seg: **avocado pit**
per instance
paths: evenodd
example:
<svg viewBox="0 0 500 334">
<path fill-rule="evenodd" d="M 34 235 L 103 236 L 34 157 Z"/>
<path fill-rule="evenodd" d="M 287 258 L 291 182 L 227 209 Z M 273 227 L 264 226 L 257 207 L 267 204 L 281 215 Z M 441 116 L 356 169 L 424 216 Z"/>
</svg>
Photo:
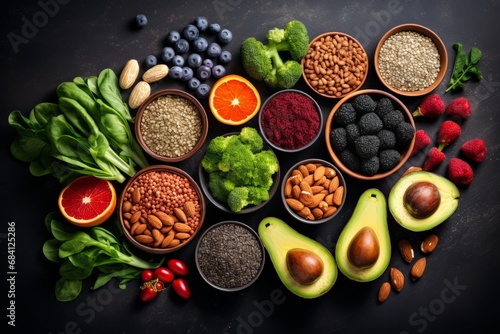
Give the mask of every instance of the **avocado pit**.
<svg viewBox="0 0 500 334">
<path fill-rule="evenodd" d="M 441 198 L 440 193 L 436 185 L 427 181 L 420 181 L 412 184 L 407 188 L 404 194 L 403 201 L 405 207 L 412 216 L 419 219 L 427 218 L 436 212 L 440 204 Z"/>
<path fill-rule="evenodd" d="M 372 266 L 376 262 L 378 258 L 380 253 L 380 249 L 378 240 L 375 233 L 371 227 L 365 226 L 356 234 L 349 245 L 348 250 L 348 258 L 352 265 L 360 268 L 364 268 Z"/>
<path fill-rule="evenodd" d="M 289 250 L 286 255 L 286 261 L 288 270 L 290 274 L 297 283 L 304 285 L 309 285 L 313 283 L 322 275 L 324 266 L 321 258 L 316 254 L 310 250 L 298 248 L 294 248 Z"/>
</svg>

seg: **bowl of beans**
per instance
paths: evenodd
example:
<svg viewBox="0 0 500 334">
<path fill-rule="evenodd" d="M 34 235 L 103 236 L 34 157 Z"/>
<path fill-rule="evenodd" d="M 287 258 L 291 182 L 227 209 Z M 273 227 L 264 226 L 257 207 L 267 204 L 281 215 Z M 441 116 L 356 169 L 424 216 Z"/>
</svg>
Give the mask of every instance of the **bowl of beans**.
<svg viewBox="0 0 500 334">
<path fill-rule="evenodd" d="M 286 209 L 293 218 L 307 224 L 320 224 L 331 220 L 339 213 L 343 206 L 347 195 L 345 180 L 340 170 L 331 163 L 321 159 L 307 159 L 294 164 L 284 176 L 281 188 L 281 194 L 283 203 Z"/>
<path fill-rule="evenodd" d="M 341 98 L 347 94 L 357 90 L 362 86 L 366 79 L 368 71 L 368 57 L 362 45 L 354 38 L 344 33 L 338 32 L 327 32 L 318 36 L 311 41 L 306 55 L 302 60 L 302 75 L 304 80 L 311 89 L 323 97 L 332 98 Z"/>
<path fill-rule="evenodd" d="M 138 171 L 126 184 L 120 196 L 117 212 L 122 229 L 127 240 L 139 249 L 149 253 L 162 254 L 173 252 L 185 246 L 195 237 L 203 225 L 205 214 L 205 204 L 203 195 L 200 188 L 191 176 L 179 168 L 165 165 L 152 165 Z"/>
<path fill-rule="evenodd" d="M 401 101 L 393 95 L 381 90 L 367 89 L 354 92 L 339 100 L 330 112 L 325 125 L 325 139 L 328 152 L 334 163 L 344 174 L 357 179 L 366 180 L 376 180 L 384 178 L 394 173 L 402 167 L 410 157 L 415 141 L 415 124 L 411 113 Z"/>
<path fill-rule="evenodd" d="M 293 89 L 285 89 L 271 95 L 263 104 L 259 113 L 258 119 L 260 132 L 267 143 L 274 149 L 284 152 L 297 152 L 306 149 L 312 145 L 320 136 L 323 125 L 323 117 L 320 106 L 311 96 L 301 91 Z"/>
<path fill-rule="evenodd" d="M 416 24 L 402 24 L 391 29 L 382 36 L 376 48 L 374 55 L 374 64 L 376 72 L 383 85 L 393 92 L 405 96 L 422 96 L 427 94 L 434 90 L 443 80 L 447 70 L 448 60 L 446 48 L 439 36 L 431 30 L 423 26 Z"/>
<path fill-rule="evenodd" d="M 185 91 L 174 89 L 165 89 L 156 92 L 149 97 L 139 108 L 136 115 L 135 124 L 135 132 L 139 143 L 144 150 L 153 158 L 159 161 L 166 162 L 178 162 L 187 159 L 196 153 L 202 146 L 208 134 L 208 118 L 205 110 L 198 100 L 193 96 Z"/>
<path fill-rule="evenodd" d="M 242 222 L 229 220 L 220 222 L 211 226 L 200 236 L 195 253 L 195 260 L 198 271 L 207 284 L 219 290 L 229 292 L 239 291 L 252 285 L 259 277 L 264 267 L 265 261 L 265 254 L 263 245 L 259 236 L 252 228 Z"/>
</svg>

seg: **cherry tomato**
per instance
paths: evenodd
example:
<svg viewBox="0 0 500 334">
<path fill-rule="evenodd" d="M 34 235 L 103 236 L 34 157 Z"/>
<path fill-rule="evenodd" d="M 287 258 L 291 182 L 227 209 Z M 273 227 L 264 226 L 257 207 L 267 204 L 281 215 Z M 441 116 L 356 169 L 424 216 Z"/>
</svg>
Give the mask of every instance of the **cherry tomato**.
<svg viewBox="0 0 500 334">
<path fill-rule="evenodd" d="M 148 302 L 152 300 L 156 297 L 157 293 L 155 290 L 156 289 L 152 286 L 148 286 L 146 287 L 140 291 L 140 300 L 143 302 Z"/>
<path fill-rule="evenodd" d="M 177 295 L 184 299 L 188 299 L 190 296 L 190 291 L 189 286 L 188 286 L 186 281 L 182 278 L 178 278 L 173 281 L 172 285 L 174 290 Z"/>
<path fill-rule="evenodd" d="M 167 262 L 167 266 L 175 275 L 184 276 L 188 274 L 188 268 L 185 263 L 179 260 L 175 259 L 171 259 Z"/>
<path fill-rule="evenodd" d="M 146 269 L 142 271 L 141 276 L 142 281 L 145 282 L 149 281 L 153 279 L 153 271 L 148 269 Z"/>
<path fill-rule="evenodd" d="M 163 267 L 159 267 L 155 269 L 153 275 L 157 278 L 162 282 L 164 283 L 168 283 L 172 282 L 174 278 L 174 274 L 168 269 Z"/>
</svg>

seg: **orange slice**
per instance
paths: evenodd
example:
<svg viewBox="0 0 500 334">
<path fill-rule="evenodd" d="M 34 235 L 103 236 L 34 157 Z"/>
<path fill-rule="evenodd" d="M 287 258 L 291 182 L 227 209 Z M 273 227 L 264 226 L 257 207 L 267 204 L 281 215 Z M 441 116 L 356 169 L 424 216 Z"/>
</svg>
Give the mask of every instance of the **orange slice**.
<svg viewBox="0 0 500 334">
<path fill-rule="evenodd" d="M 58 199 L 58 205 L 61 212 L 66 219 L 71 223 L 78 226 L 87 227 L 96 226 L 106 221 L 113 213 L 117 202 L 115 189 L 110 181 L 97 178 L 93 176 L 81 176 L 73 181 L 62 190 Z"/>
<path fill-rule="evenodd" d="M 252 83 L 243 77 L 235 74 L 230 74 L 219 79 L 212 87 L 209 97 L 209 104 L 211 111 L 216 119 L 224 124 L 233 125 L 240 125 L 246 123 L 256 115 L 260 109 L 261 103 L 260 94 Z"/>
</svg>

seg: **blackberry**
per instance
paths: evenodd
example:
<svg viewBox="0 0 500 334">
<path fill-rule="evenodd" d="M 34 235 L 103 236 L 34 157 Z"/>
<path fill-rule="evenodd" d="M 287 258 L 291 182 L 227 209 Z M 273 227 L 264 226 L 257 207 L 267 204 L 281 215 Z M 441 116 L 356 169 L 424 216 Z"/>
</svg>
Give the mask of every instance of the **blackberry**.
<svg viewBox="0 0 500 334">
<path fill-rule="evenodd" d="M 341 127 L 340 127 L 333 129 L 330 134 L 330 139 L 331 145 L 334 151 L 337 152 L 342 152 L 347 146 L 347 142 L 346 129 Z"/>
<path fill-rule="evenodd" d="M 340 108 L 335 112 L 334 116 L 334 120 L 336 124 L 342 127 L 347 126 L 345 125 L 353 123 L 356 121 L 356 117 L 357 115 L 352 103 L 347 102 L 347 103 L 342 104 Z"/>
<path fill-rule="evenodd" d="M 375 135 L 362 135 L 355 140 L 355 150 L 358 156 L 363 159 L 367 159 L 377 155 L 380 146 L 380 142 L 379 138 Z"/>
<path fill-rule="evenodd" d="M 359 130 L 361 135 L 370 134 L 377 134 L 383 127 L 383 122 L 375 112 L 369 112 L 364 114 L 359 118 L 358 125 Z"/>
<path fill-rule="evenodd" d="M 377 104 L 373 99 L 372 97 L 367 94 L 362 94 L 355 97 L 353 102 L 353 106 L 355 110 L 359 113 L 363 114 L 375 111 Z"/>
<path fill-rule="evenodd" d="M 397 150 L 393 149 L 386 149 L 379 152 L 380 170 L 383 171 L 388 171 L 392 169 L 400 162 L 401 156 L 399 152 Z"/>
<path fill-rule="evenodd" d="M 397 140 L 396 135 L 393 131 L 385 129 L 382 129 L 377 135 L 380 141 L 380 150 L 392 148 L 396 147 Z"/>
<path fill-rule="evenodd" d="M 358 156 L 352 151 L 349 149 L 345 149 L 339 154 L 339 158 L 342 163 L 349 169 L 354 172 L 358 172 L 360 168 L 360 160 Z"/>
<path fill-rule="evenodd" d="M 367 176 L 372 176 L 378 172 L 380 168 L 380 164 L 379 157 L 377 156 L 373 156 L 372 158 L 366 159 L 361 160 L 360 165 L 360 173 Z"/>
<path fill-rule="evenodd" d="M 394 109 L 382 117 L 383 124 L 385 128 L 393 130 L 395 130 L 398 125 L 402 122 L 404 121 L 404 117 L 401 111 Z"/>
</svg>

